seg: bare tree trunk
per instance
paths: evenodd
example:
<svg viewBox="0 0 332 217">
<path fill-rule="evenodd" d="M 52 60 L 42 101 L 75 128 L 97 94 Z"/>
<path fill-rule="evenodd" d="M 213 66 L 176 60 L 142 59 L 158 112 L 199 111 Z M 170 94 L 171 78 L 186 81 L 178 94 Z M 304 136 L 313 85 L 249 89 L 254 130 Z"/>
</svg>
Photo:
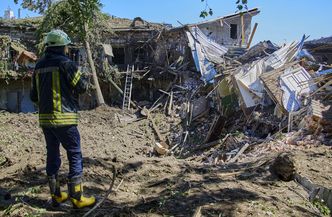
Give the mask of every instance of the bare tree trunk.
<svg viewBox="0 0 332 217">
<path fill-rule="evenodd" d="M 88 39 L 84 39 L 85 47 L 86 48 L 88 61 L 92 72 L 93 82 L 95 86 L 95 91 L 97 99 L 97 106 L 100 106 L 105 104 L 105 103 L 100 87 L 97 75 L 95 66 L 93 60 L 90 45 L 88 41 Z"/>
</svg>

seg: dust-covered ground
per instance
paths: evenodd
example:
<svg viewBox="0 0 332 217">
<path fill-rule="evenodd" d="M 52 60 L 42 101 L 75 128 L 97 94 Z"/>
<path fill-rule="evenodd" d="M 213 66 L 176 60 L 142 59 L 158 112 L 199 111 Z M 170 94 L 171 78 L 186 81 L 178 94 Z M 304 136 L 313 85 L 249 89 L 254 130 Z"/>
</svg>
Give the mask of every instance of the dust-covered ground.
<svg viewBox="0 0 332 217">
<path fill-rule="evenodd" d="M 121 118 L 121 111 L 110 108 L 103 108 L 96 111 L 82 111 L 79 126 L 82 139 L 82 146 L 84 161 L 85 194 L 92 194 L 102 198 L 107 190 L 112 178 L 112 166 L 116 166 L 117 174 L 113 190 L 103 205 L 94 211 L 91 215 L 100 216 L 320 216 L 324 215 L 308 199 L 308 194 L 303 187 L 293 181 L 287 182 L 282 182 L 270 172 L 270 167 L 278 152 L 268 152 L 264 155 L 259 157 L 229 165 L 208 165 L 199 162 L 195 156 L 184 159 L 178 159 L 174 156 L 158 157 L 153 154 L 153 148 L 155 136 L 147 119 L 140 119 L 126 123 Z M 87 210 L 72 210 L 70 204 L 56 210 L 50 208 L 48 202 L 49 198 L 45 170 L 46 151 L 44 139 L 35 114 L 13 114 L 2 112 L 0 117 L 0 192 L 3 198 L 0 205 L 2 215 L 15 216 L 82 216 Z M 298 172 L 311 179 L 314 183 L 332 189 L 332 151 L 330 147 L 320 145 L 290 149 L 299 165 Z M 63 162 L 60 173 L 61 177 L 62 189 L 66 190 L 66 176 L 68 165 L 63 148 L 62 155 Z M 162 129 L 168 128 L 162 120 L 155 123 Z"/>
</svg>

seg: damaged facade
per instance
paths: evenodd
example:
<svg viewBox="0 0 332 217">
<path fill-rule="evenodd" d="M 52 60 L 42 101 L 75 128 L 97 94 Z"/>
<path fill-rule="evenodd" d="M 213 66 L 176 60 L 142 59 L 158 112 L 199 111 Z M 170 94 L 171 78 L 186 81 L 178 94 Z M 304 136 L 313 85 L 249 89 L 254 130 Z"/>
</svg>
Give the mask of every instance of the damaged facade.
<svg viewBox="0 0 332 217">
<path fill-rule="evenodd" d="M 31 112 L 36 110 L 29 98 L 31 76 L 37 56 L 35 55 L 37 43 L 36 28 L 41 19 L 39 18 L 7 20 L 1 20 L 0 25 L 1 60 L 0 64 L 1 72 L 0 80 L 1 84 L 0 93 L 0 109 L 7 110 L 13 112 Z M 128 65 L 135 65 L 137 69 L 146 65 L 146 63 L 151 57 L 145 42 L 150 39 L 163 25 L 149 23 L 140 18 L 136 18 L 133 20 L 110 17 L 109 21 L 113 28 L 114 33 L 105 36 L 104 44 L 100 44 L 100 51 L 98 55 L 100 77 L 105 72 L 104 66 L 106 60 L 108 70 L 110 67 L 121 75 L 121 71 L 125 71 Z M 80 46 L 74 46 L 70 48 L 70 58 L 78 64 L 82 69 L 82 71 L 90 71 L 87 62 L 85 49 Z M 94 107 L 94 101 L 90 95 L 82 95 L 80 101 L 81 109 L 89 109 Z M 106 100 L 111 98 L 110 88 L 106 81 L 102 80 L 101 83 Z M 111 103 L 110 99 L 105 101 Z"/>
<path fill-rule="evenodd" d="M 202 127 L 205 142 L 210 141 L 219 136 L 222 128 L 231 114 L 241 110 L 246 118 L 250 118 L 255 111 L 273 107 L 275 115 L 280 118 L 287 117 L 292 113 L 301 111 L 310 105 L 311 100 L 304 99 L 318 93 L 321 87 L 323 77 L 329 76 L 326 66 L 321 65 L 310 54 L 303 52 L 303 45 L 312 52 L 312 42 L 304 43 L 305 39 L 279 47 L 267 40 L 251 47 L 251 43 L 258 24 L 252 25 L 252 18 L 261 12 L 257 8 L 247 11 L 199 23 L 184 25 L 175 28 L 162 24 L 150 23 L 138 17 L 133 20 L 110 17 L 109 21 L 114 33 L 102 36 L 106 39 L 100 45 L 97 52 L 98 72 L 101 78 L 101 86 L 105 99 L 109 104 L 124 105 L 128 108 L 138 108 L 148 107 L 150 111 L 163 110 L 167 115 L 179 117 L 186 123 L 185 135 L 192 123 L 210 115 L 206 122 L 208 127 Z M 17 51 L 16 58 L 12 57 L 11 61 L 25 70 L 25 77 L 24 90 L 16 93 L 15 103 L 25 99 L 29 89 L 29 74 L 33 68 L 33 64 L 36 59 L 34 54 L 25 49 L 18 49 L 14 42 L 18 39 L 34 44 L 32 35 L 35 30 L 33 25 L 22 28 L 1 24 L 0 33 L 11 37 L 9 48 Z M 8 99 L 15 95 L 8 87 L 16 85 L 12 82 L 6 88 L 2 85 L 1 104 L 2 108 L 14 111 L 27 111 L 21 106 L 8 106 Z M 84 69 L 88 71 L 84 48 L 80 47 L 72 47 L 70 57 Z M 81 97 L 81 106 L 84 110 L 94 107 L 93 97 L 86 95 Z M 328 82 L 322 86 L 329 88 Z M 277 124 L 271 128 L 276 129 Z M 315 57 L 319 54 L 312 53 Z M 28 32 L 22 35 L 22 31 Z"/>
<path fill-rule="evenodd" d="M 14 22 L 11 20 L 0 20 L 0 48 L 1 52 L 0 61 L 0 109 L 4 109 L 13 112 L 31 112 L 35 111 L 35 107 L 31 101 L 29 96 L 32 71 L 33 71 L 37 57 L 31 50 L 36 50 L 33 46 L 35 43 L 35 38 L 34 33 L 36 29 L 34 25 L 23 22 Z"/>
<path fill-rule="evenodd" d="M 103 74 L 108 70 L 113 73 L 113 78 L 115 85 L 109 85 L 107 78 L 105 82 L 101 81 L 103 92 L 108 103 L 115 104 L 121 104 L 122 97 L 114 95 L 114 90 L 123 89 L 124 83 L 124 76 L 128 66 L 134 66 L 134 79 L 133 92 L 137 93 L 132 96 L 140 101 L 146 98 L 150 100 L 157 98 L 160 94 L 156 90 L 166 88 L 169 82 L 173 80 L 176 72 L 170 73 L 160 73 L 160 70 L 166 69 L 178 66 L 185 62 L 187 63 L 180 68 L 180 70 L 194 69 L 192 71 L 201 71 L 202 77 L 207 77 L 204 82 L 208 82 L 217 73 L 214 68 L 211 74 L 211 64 L 201 65 L 205 54 L 200 53 L 201 57 L 195 60 L 194 44 L 188 47 L 188 43 L 195 41 L 196 39 L 191 38 L 189 33 L 197 25 L 201 31 L 200 34 L 206 42 L 207 46 L 211 40 L 215 40 L 215 47 L 210 47 L 210 50 L 218 47 L 222 56 L 229 48 L 247 47 L 251 30 L 251 17 L 259 13 L 259 9 L 254 9 L 244 13 L 242 17 L 238 14 L 228 16 L 209 21 L 191 25 L 187 25 L 179 28 L 170 28 L 169 25 L 150 23 L 139 17 L 132 20 L 113 17 L 108 18 L 114 32 L 111 34 L 103 36 L 105 39 L 101 45 L 98 60 L 99 72 Z M 11 63 L 15 63 L 25 67 L 28 75 L 33 67 L 36 57 L 31 51 L 35 52 L 36 38 L 35 31 L 40 18 L 33 19 L 3 20 L 0 29 L 0 35 L 9 36 L 11 41 L 15 41 L 28 46 L 24 51 L 20 50 L 20 57 L 12 57 Z M 83 71 L 88 70 L 87 65 L 84 48 L 80 47 L 72 47 L 70 57 L 80 65 Z M 93 107 L 94 103 L 89 97 L 82 97 L 82 108 L 88 109 Z M 14 110 L 5 106 L 8 100 L 2 97 L 2 108 L 17 112 L 22 111 L 28 111 L 22 106 L 15 106 L 20 109 Z M 186 77 L 196 77 L 187 71 L 182 74 Z M 25 93 L 29 92 L 29 85 L 25 85 Z M 6 95 L 8 91 L 3 88 L 2 95 Z M 220 63 L 217 56 L 215 56 L 215 62 Z M 29 75 L 25 78 L 28 84 Z M 6 86 L 12 86 L 13 81 Z M 206 33 L 209 37 L 203 37 Z"/>
<path fill-rule="evenodd" d="M 164 154 L 169 152 L 181 155 L 190 154 L 190 149 L 209 149 L 215 146 L 223 149 L 215 152 L 225 154 L 225 150 L 240 150 L 246 143 L 232 142 L 237 144 L 225 149 L 226 141 L 217 139 L 224 137 L 229 132 L 239 130 L 245 132 L 249 139 L 257 139 L 266 138 L 279 132 L 303 129 L 302 136 L 306 135 L 313 129 L 303 121 L 310 119 L 317 135 L 321 135 L 321 142 L 325 144 L 331 144 L 331 136 L 328 132 L 331 123 L 330 119 L 331 98 L 330 67 L 326 61 L 322 61 L 309 51 L 305 50 L 310 43 L 305 43 L 306 37 L 280 47 L 267 40 L 251 47 L 251 42 L 257 26 L 251 27 L 252 17 L 259 13 L 259 9 L 254 9 L 242 14 L 237 14 L 201 23 L 186 25 L 161 31 L 159 35 L 150 42 L 154 55 L 153 72 L 149 74 L 147 78 L 157 82 L 152 85 L 157 100 L 146 105 L 150 111 L 158 111 L 164 113 L 170 117 L 181 119 L 182 128 L 174 125 L 174 133 L 169 136 L 166 151 L 161 149 L 160 145 L 164 140 L 156 146 L 156 151 Z M 223 163 L 228 160 L 214 154 L 207 158 L 214 157 Z M 229 159 L 236 155 L 237 151 L 228 153 Z M 165 85 L 157 86 L 160 80 L 166 81 Z M 196 148 L 191 146 L 195 143 L 200 143 Z M 237 31 L 231 29 L 236 27 Z"/>
<path fill-rule="evenodd" d="M 174 28 L 167 25 L 149 23 L 138 17 L 132 20 L 109 17 L 114 33 L 104 36 L 103 43 L 97 46 L 99 50 L 95 55 L 102 90 L 106 103 L 122 107 L 123 113 L 115 113 L 115 119 L 121 123 L 140 120 L 143 116 L 147 118 L 156 135 L 152 140 L 154 148 L 148 154 L 161 156 L 171 154 L 180 157 L 194 156 L 201 161 L 209 165 L 234 163 L 241 158 L 256 158 L 264 152 L 289 150 L 290 145 L 298 146 L 322 144 L 332 145 L 332 82 L 331 47 L 330 38 L 305 42 L 306 38 L 280 46 L 266 40 L 251 47 L 251 44 L 258 24 L 252 25 L 252 19 L 260 12 L 256 9 L 203 22 Z M 13 38 L 6 25 L 0 34 L 6 35 L 2 53 L 1 67 L 7 76 L 1 79 L 0 94 L 0 108 L 12 111 L 35 111 L 28 98 L 30 76 L 36 58 L 30 50 L 16 42 L 20 30 L 13 28 Z M 83 71 L 89 72 L 84 49 L 78 46 L 71 48 L 70 57 L 79 64 Z M 80 104 L 82 109 L 94 108 L 93 97 L 87 94 L 80 97 Z M 146 138 L 142 131 L 134 131 L 138 138 Z M 11 73 L 18 74 L 22 70 L 21 77 L 15 75 L 16 81 L 7 75 Z M 166 118 L 159 119 L 159 115 Z"/>
</svg>

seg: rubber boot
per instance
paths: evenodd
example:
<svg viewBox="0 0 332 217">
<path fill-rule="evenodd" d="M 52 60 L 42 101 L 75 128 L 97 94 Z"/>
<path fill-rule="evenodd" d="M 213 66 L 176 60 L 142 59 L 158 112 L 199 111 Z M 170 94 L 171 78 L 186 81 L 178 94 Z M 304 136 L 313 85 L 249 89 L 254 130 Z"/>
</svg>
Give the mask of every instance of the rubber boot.
<svg viewBox="0 0 332 217">
<path fill-rule="evenodd" d="M 76 208 L 80 209 L 85 207 L 89 207 L 94 205 L 96 201 L 95 197 L 91 196 L 92 197 L 87 197 L 83 196 L 83 187 L 81 179 L 81 177 L 76 177 L 69 180 L 68 185 L 69 195 L 74 208 Z"/>
<path fill-rule="evenodd" d="M 68 194 L 65 192 L 61 192 L 60 189 L 60 184 L 57 175 L 52 175 L 54 176 L 48 176 L 48 179 L 49 185 L 52 201 L 52 206 L 57 207 L 62 203 L 65 202 L 68 198 Z"/>
</svg>

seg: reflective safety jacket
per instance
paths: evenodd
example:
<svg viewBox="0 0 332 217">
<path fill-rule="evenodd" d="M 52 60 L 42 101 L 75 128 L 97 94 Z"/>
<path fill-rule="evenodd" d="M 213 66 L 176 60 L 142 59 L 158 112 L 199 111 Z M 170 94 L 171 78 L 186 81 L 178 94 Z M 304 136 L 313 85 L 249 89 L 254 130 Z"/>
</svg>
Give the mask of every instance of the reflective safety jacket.
<svg viewBox="0 0 332 217">
<path fill-rule="evenodd" d="M 79 108 L 78 100 L 79 94 L 85 92 L 88 88 L 88 84 L 82 75 L 75 63 L 68 58 L 63 52 L 63 48 L 55 47 L 46 49 L 45 54 L 37 63 L 32 78 L 32 86 L 30 96 L 32 101 L 38 104 L 39 110 L 39 122 L 41 127 L 58 127 L 72 125 L 77 125 L 78 121 L 78 116 L 77 112 Z"/>
</svg>

